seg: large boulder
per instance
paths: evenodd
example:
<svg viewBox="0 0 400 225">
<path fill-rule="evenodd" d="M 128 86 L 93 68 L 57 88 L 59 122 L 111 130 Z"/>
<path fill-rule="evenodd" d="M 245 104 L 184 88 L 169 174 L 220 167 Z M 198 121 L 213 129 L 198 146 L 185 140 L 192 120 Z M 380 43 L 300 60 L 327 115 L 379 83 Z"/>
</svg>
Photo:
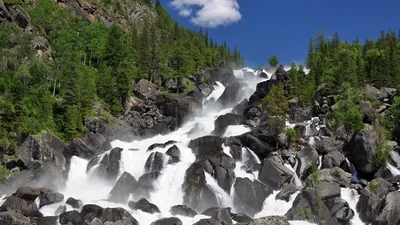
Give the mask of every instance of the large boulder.
<svg viewBox="0 0 400 225">
<path fill-rule="evenodd" d="M 151 223 L 150 225 L 183 225 L 182 221 L 179 218 L 175 217 L 167 217 L 169 218 L 165 218 L 159 219 Z"/>
<path fill-rule="evenodd" d="M 64 151 L 68 151 L 68 147 L 58 138 L 49 132 L 47 130 L 43 135 L 37 136 L 30 136 L 23 142 L 21 146 L 16 149 L 16 154 L 18 158 L 23 161 L 28 168 L 30 168 L 36 164 L 32 163 L 35 161 L 52 162 L 56 166 L 62 169 L 66 167 L 66 160 L 64 156 Z"/>
<path fill-rule="evenodd" d="M 98 133 L 86 132 L 83 137 L 74 138 L 69 144 L 71 155 L 75 155 L 82 158 L 89 159 L 90 159 L 98 155 L 103 153 L 108 150 L 112 148 L 110 143 L 108 139 L 104 137 L 101 133 Z"/>
<path fill-rule="evenodd" d="M 344 142 L 341 140 L 337 139 L 334 137 L 329 137 L 331 138 L 326 138 L 318 139 L 315 144 L 315 147 L 318 152 L 319 153 L 324 155 L 330 152 L 335 151 L 342 151 L 343 145 L 344 147 Z"/>
<path fill-rule="evenodd" d="M 372 130 L 364 129 L 354 136 L 349 143 L 344 146 L 344 150 L 347 154 L 349 159 L 354 165 L 356 168 L 358 173 L 365 176 L 370 177 L 379 169 L 379 165 L 376 164 L 375 156 L 376 150 L 379 146 L 379 137 L 377 133 Z"/>
<path fill-rule="evenodd" d="M 204 158 L 207 156 L 213 156 L 218 154 L 223 151 L 222 144 L 224 143 L 224 139 L 214 136 L 205 136 L 190 141 L 188 147 L 192 149 L 193 153 L 195 154 L 198 159 Z"/>
<path fill-rule="evenodd" d="M 182 125 L 185 121 L 185 120 L 196 112 L 198 108 L 201 108 L 201 102 L 198 102 L 195 98 L 188 96 L 184 96 L 162 95 L 157 95 L 155 103 L 163 116 L 167 117 L 171 117 L 176 119 L 177 125 L 178 127 Z"/>
<path fill-rule="evenodd" d="M 145 169 L 146 173 L 153 172 L 158 172 L 162 171 L 162 170 L 168 161 L 169 157 L 166 155 L 162 153 L 158 152 L 152 152 L 146 161 L 145 165 Z"/>
<path fill-rule="evenodd" d="M 215 103 L 214 107 L 225 107 L 233 105 L 231 104 L 236 104 L 244 94 L 241 83 L 235 82 L 230 84 L 225 88 L 225 89 L 223 93 L 220 97 Z"/>
<path fill-rule="evenodd" d="M 32 201 L 27 200 L 14 196 L 9 196 L 3 204 L 1 205 L 0 210 L 1 212 L 10 211 L 14 211 L 28 217 L 39 217 L 43 215 L 39 212 L 37 205 Z"/>
<path fill-rule="evenodd" d="M 56 192 L 46 192 L 40 195 L 40 208 L 46 205 L 50 205 L 56 203 L 62 202 L 64 199 L 64 195 L 60 193 Z"/>
<path fill-rule="evenodd" d="M 206 215 L 212 217 L 210 218 L 217 221 L 223 225 L 233 225 L 231 217 L 230 212 L 229 210 L 225 208 L 214 207 L 209 209 L 208 209 L 201 214 Z"/>
<path fill-rule="evenodd" d="M 143 79 L 141 79 L 135 86 L 133 90 L 134 95 L 142 99 L 155 99 L 155 97 L 158 93 L 156 85 L 151 83 L 150 81 Z"/>
<path fill-rule="evenodd" d="M 298 168 L 297 166 L 296 172 L 300 179 L 304 179 L 308 177 L 309 171 L 313 165 L 317 165 L 319 161 L 319 156 L 317 151 L 311 145 L 307 145 L 306 147 L 302 149 L 299 153 L 297 153 L 296 157 L 299 163 Z"/>
<path fill-rule="evenodd" d="M 112 190 L 110 191 L 108 199 L 109 200 L 113 202 L 125 204 L 128 199 L 130 194 L 132 193 L 139 187 L 138 182 L 132 175 L 125 171 L 120 177 L 117 182 L 114 186 Z"/>
<path fill-rule="evenodd" d="M 369 183 L 367 187 L 366 187 L 361 191 L 359 201 L 357 202 L 356 209 L 359 214 L 361 220 L 366 223 L 370 223 L 374 221 L 380 214 L 382 208 L 384 207 L 386 196 L 392 189 L 392 185 L 387 181 L 382 178 L 376 178 Z"/>
<path fill-rule="evenodd" d="M 271 194 L 272 194 L 272 190 L 265 185 L 260 182 L 256 180 L 252 181 L 248 178 L 243 178 L 237 177 L 234 186 L 234 204 L 235 208 L 239 211 L 247 214 L 253 216 L 262 210 L 265 199 Z"/>
<path fill-rule="evenodd" d="M 385 205 L 381 213 L 380 214 L 373 223 L 375 225 L 395 225 L 400 224 L 400 192 L 390 192 L 386 197 Z"/>
<path fill-rule="evenodd" d="M 347 171 L 350 171 L 350 169 L 347 162 L 345 157 L 344 154 L 338 151 L 332 151 L 322 156 L 322 168 L 330 168 L 339 167 Z"/>
<path fill-rule="evenodd" d="M 78 210 L 72 210 L 74 211 L 70 211 L 62 213 L 59 217 L 59 223 L 62 225 L 80 225 L 84 224 L 83 218 L 82 217 Z"/>
<path fill-rule="evenodd" d="M 253 103 L 257 103 L 260 102 L 262 98 L 263 98 L 269 94 L 271 88 L 279 83 L 277 80 L 266 80 L 268 81 L 264 81 L 257 84 L 255 93 L 249 98 L 249 102 Z"/>
<path fill-rule="evenodd" d="M 129 207 L 134 210 L 140 210 L 144 212 L 146 212 L 152 214 L 156 213 L 160 213 L 160 211 L 158 207 L 154 204 L 150 203 L 150 202 L 143 198 L 136 202 L 132 201 L 131 200 L 128 204 Z"/>
<path fill-rule="evenodd" d="M 294 176 L 293 172 L 289 169 L 280 161 L 269 158 L 268 158 L 264 160 L 262 165 L 261 170 L 258 175 L 258 179 L 265 184 L 270 188 L 273 190 L 280 190 L 283 185 L 284 184 L 290 182 L 290 181 Z"/>
<path fill-rule="evenodd" d="M 132 225 L 139 225 L 138 221 L 126 210 L 122 208 L 105 208 L 102 213 L 100 218 L 103 223 L 104 221 L 104 224 L 111 224 Z"/>
<path fill-rule="evenodd" d="M 336 218 L 333 218 L 329 210 L 326 206 L 324 202 L 321 201 L 317 193 L 319 193 L 313 188 L 305 188 L 297 195 L 295 199 L 291 208 L 285 215 L 289 220 L 300 220 L 307 221 L 313 223 L 319 224 L 323 222 L 324 225 L 337 225 L 339 224 Z"/>
<path fill-rule="evenodd" d="M 98 177 L 101 178 L 111 181 L 115 181 L 118 175 L 120 167 L 121 153 L 124 149 L 117 147 L 112 149 L 109 153 L 107 153 L 102 157 L 100 156 L 93 159 L 88 163 L 87 170 L 88 172 L 94 165 L 98 164 L 98 168 L 97 166 L 93 171 L 93 174 Z"/>
<path fill-rule="evenodd" d="M 341 186 L 342 187 L 349 187 L 351 183 L 352 174 L 345 171 L 338 167 L 333 167 L 335 168 L 327 169 L 323 169 L 319 171 L 318 176 L 319 181 L 322 182 L 335 183 Z M 306 181 L 307 185 L 313 182 L 312 180 L 313 178 L 312 177 L 308 177 Z"/>
<path fill-rule="evenodd" d="M 218 206 L 220 205 L 219 199 L 209 186 L 207 184 L 205 175 L 204 168 L 201 162 L 195 162 L 188 168 L 185 174 L 185 178 L 182 187 L 184 194 L 184 204 L 187 205 L 196 211 L 200 212 L 205 210 L 211 207 Z"/>
<path fill-rule="evenodd" d="M 176 216 L 174 215 L 189 217 L 193 217 L 197 215 L 197 212 L 192 209 L 188 206 L 184 205 L 174 205 L 176 206 L 172 206 L 170 210 L 171 215 Z"/>
<path fill-rule="evenodd" d="M 355 214 L 353 210 L 352 210 L 347 202 L 343 199 L 339 197 L 335 197 L 337 198 L 331 198 L 324 201 L 325 204 L 330 211 L 332 216 L 337 219 L 337 221 L 341 224 L 349 224 L 349 221 L 353 218 Z"/>
<path fill-rule="evenodd" d="M 242 119 L 241 116 L 235 114 L 230 113 L 223 115 L 222 115 L 217 118 L 214 122 L 215 127 L 213 132 L 211 133 L 218 136 L 222 136 L 225 132 L 228 126 L 233 125 L 239 125 Z"/>
<path fill-rule="evenodd" d="M 29 225 L 31 224 L 28 218 L 20 214 L 15 212 L 10 211 L 8 212 L 0 212 L 0 225 Z"/>
<path fill-rule="evenodd" d="M 282 187 L 281 191 L 277 194 L 275 198 L 276 200 L 280 200 L 284 201 L 289 202 L 290 196 L 300 190 L 295 184 L 289 183 L 291 184 L 284 184 Z"/>
</svg>

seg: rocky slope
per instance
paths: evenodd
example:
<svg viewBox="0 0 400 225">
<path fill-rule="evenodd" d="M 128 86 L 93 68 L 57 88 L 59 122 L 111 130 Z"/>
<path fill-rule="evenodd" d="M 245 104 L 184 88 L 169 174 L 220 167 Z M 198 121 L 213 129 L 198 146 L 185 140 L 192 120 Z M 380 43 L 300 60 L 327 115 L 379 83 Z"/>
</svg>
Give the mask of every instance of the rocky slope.
<svg viewBox="0 0 400 225">
<path fill-rule="evenodd" d="M 216 117 L 214 124 L 214 131 L 209 135 L 193 138 L 187 146 L 194 153 L 195 161 L 186 169 L 182 187 L 184 204 L 171 207 L 172 217 L 156 220 L 151 224 L 182 224 L 181 216 L 192 217 L 200 214 L 206 217 L 194 224 L 288 224 L 292 220 L 302 220 L 318 224 L 357 224 L 361 221 L 366 224 L 398 224 L 400 209 L 397 199 L 398 175 L 390 166 L 396 167 L 400 164 L 397 143 L 389 143 L 392 149 L 389 166 L 379 164 L 374 158 L 379 135 L 368 126 L 348 140 L 342 139 L 339 131 L 331 129 L 326 115 L 336 103 L 328 101 L 321 88 L 316 94 L 316 106 L 311 109 L 298 107 L 295 101 L 289 101 L 292 110 L 291 121 L 297 135 L 295 143 L 289 143 L 285 133 L 276 134 L 280 125 L 258 107 L 261 99 L 268 95 L 272 87 L 287 80 L 287 72 L 279 68 L 272 79 L 258 83 L 252 96 L 235 106 L 239 98 L 226 93 L 238 92 L 237 85 L 243 87 L 244 81 L 235 77 L 230 69 L 211 70 L 191 76 L 186 86 L 174 87 L 166 84 L 163 89 L 180 88 L 186 91 L 189 85 L 196 88 L 183 94 L 167 94 L 148 81 L 142 80 L 135 85 L 133 97 L 124 118 L 106 118 L 99 106 L 97 116 L 87 120 L 88 133 L 66 145 L 49 133 L 30 137 L 19 147 L 17 159 L 10 159 L 7 164 L 10 169 L 17 167 L 23 171 L 1 182 L 1 193 L 9 195 L 0 208 L 0 224 L 56 224 L 57 219 L 62 224 L 138 224 L 139 217 L 134 218 L 130 212 L 140 211 L 150 214 L 160 214 L 160 206 L 148 201 L 155 184 L 165 170 L 166 165 L 180 162 L 184 149 L 177 148 L 177 139 L 162 143 L 154 143 L 146 149 L 132 149 L 112 148 L 109 142 L 119 138 L 128 141 L 140 137 L 145 138 L 160 134 L 166 134 L 179 128 L 191 117 L 202 112 L 202 100 L 210 95 L 214 82 L 224 83 L 225 89 L 214 105 L 234 106 L 230 113 Z M 78 200 L 60 193 L 68 178 L 69 164 L 73 155 L 88 159 L 87 171 L 93 176 L 99 177 L 115 184 L 107 201 L 125 204 L 129 208 L 106 208 L 91 204 L 84 205 Z M 126 171 L 121 176 L 122 151 L 148 151 L 149 157 L 144 165 L 145 175 L 136 178 Z M 261 212 L 266 199 L 276 194 L 276 200 L 292 204 L 289 210 L 279 216 L 258 218 L 257 214 Z M 391 100 L 396 94 L 395 90 L 385 88 L 377 89 L 367 85 L 367 94 L 389 107 Z M 207 180 L 208 174 L 212 176 L 221 190 L 229 194 L 234 193 L 232 205 L 235 211 L 221 205 L 221 200 Z M 227 137 L 223 135 L 228 127 L 244 124 L 250 131 L 239 135 Z M 359 199 L 355 207 L 344 199 L 343 188 L 359 195 Z M 42 216 L 43 206 L 62 203 L 54 216 Z M 252 178 L 240 176 L 237 169 L 248 174 Z M 237 162 L 244 162 L 242 168 L 237 168 Z M 242 152 L 251 150 L 255 154 L 246 154 Z M 40 205 L 35 204 L 35 199 L 40 199 Z M 131 193 L 135 199 L 128 198 Z M 165 154 L 159 150 L 165 149 Z M 360 106 L 369 104 L 364 102 Z"/>
</svg>

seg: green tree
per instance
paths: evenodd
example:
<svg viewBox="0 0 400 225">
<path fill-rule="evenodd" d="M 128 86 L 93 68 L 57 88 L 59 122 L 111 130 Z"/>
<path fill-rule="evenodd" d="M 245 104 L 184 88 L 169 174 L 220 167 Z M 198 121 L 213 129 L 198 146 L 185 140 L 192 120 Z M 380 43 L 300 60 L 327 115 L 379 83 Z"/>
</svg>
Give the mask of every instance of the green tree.
<svg viewBox="0 0 400 225">
<path fill-rule="evenodd" d="M 278 65 L 279 63 L 278 57 L 274 55 L 270 57 L 269 60 L 269 64 L 270 66 L 274 66 L 274 67 Z"/>
</svg>

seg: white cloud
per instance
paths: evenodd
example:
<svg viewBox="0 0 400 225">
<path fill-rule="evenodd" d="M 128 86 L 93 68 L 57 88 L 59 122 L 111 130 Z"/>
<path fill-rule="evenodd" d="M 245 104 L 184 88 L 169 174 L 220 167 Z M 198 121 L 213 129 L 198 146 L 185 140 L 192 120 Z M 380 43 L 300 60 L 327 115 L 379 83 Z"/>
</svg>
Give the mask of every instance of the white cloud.
<svg viewBox="0 0 400 225">
<path fill-rule="evenodd" d="M 170 4 L 173 7 L 178 10 L 180 15 L 186 17 L 190 17 L 191 21 L 195 24 L 200 26 L 211 27 L 217 27 L 222 25 L 226 25 L 234 23 L 240 20 L 242 16 L 239 10 L 239 5 L 236 0 L 172 0 Z"/>
</svg>

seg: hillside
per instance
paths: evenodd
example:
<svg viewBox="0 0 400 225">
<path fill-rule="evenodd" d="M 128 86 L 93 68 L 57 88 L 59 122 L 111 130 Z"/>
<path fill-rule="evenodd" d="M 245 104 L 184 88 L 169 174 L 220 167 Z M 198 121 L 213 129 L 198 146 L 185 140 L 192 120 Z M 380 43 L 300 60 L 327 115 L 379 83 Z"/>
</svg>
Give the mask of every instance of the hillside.
<svg viewBox="0 0 400 225">
<path fill-rule="evenodd" d="M 24 2 L 17 0 L 0 0 L 0 92 L 0 153 L 12 155 L 15 148 L 27 135 L 39 133 L 47 129 L 65 141 L 69 141 L 85 132 L 85 121 L 95 112 L 91 109 L 94 103 L 100 104 L 103 109 L 115 116 L 120 116 L 125 110 L 133 91 L 133 84 L 143 78 L 154 83 L 161 88 L 169 78 L 180 82 L 191 74 L 215 67 L 223 63 L 235 63 L 240 67 L 242 59 L 237 49 L 230 51 L 226 44 L 217 44 L 209 37 L 206 30 L 197 32 L 181 27 L 169 15 L 158 0 L 154 6 L 150 1 L 122 0 L 89 1 L 83 0 L 59 1 L 43 0 Z"/>
</svg>

